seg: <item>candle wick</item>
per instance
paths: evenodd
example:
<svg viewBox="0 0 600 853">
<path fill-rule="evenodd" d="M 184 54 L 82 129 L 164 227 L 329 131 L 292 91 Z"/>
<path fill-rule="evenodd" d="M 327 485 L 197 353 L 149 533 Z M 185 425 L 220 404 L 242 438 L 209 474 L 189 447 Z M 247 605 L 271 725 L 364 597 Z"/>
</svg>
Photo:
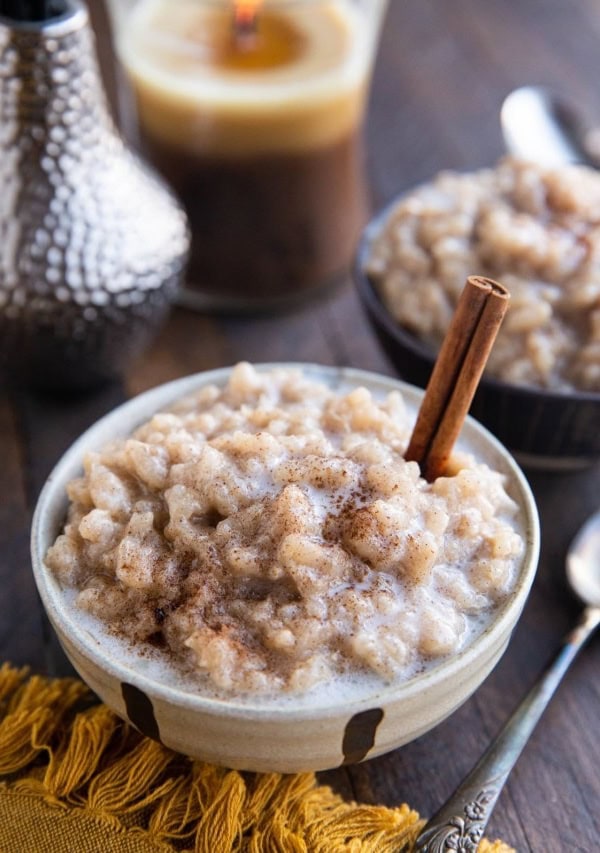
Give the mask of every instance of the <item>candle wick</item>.
<svg viewBox="0 0 600 853">
<path fill-rule="evenodd" d="M 235 12 L 233 20 L 233 34 L 236 45 L 242 50 L 252 50 L 256 46 L 258 35 L 258 16 L 255 11 L 251 11 L 239 9 Z"/>
</svg>

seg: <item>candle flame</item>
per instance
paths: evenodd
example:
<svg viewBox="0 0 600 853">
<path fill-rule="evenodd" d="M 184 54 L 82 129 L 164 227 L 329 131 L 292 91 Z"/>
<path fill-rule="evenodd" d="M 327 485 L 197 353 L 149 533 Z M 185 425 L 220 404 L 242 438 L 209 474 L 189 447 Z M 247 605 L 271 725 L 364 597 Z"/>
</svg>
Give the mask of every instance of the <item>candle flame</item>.
<svg viewBox="0 0 600 853">
<path fill-rule="evenodd" d="M 264 0 L 234 0 L 234 27 L 238 33 L 255 33 L 257 26 L 258 13 L 263 1 Z"/>
</svg>

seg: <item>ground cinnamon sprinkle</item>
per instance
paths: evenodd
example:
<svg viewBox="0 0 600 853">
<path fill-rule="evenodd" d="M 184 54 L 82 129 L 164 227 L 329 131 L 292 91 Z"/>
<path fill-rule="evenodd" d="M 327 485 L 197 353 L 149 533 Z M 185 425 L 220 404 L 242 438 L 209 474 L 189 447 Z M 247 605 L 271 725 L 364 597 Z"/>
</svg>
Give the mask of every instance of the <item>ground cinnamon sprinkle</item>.
<svg viewBox="0 0 600 853">
<path fill-rule="evenodd" d="M 78 613 L 117 635 L 147 655 L 169 660 L 173 680 L 214 696 L 310 697 L 333 688 L 338 696 L 405 678 L 470 642 L 512 586 L 523 548 L 522 522 L 499 473 L 463 453 L 457 474 L 427 483 L 415 462 L 404 460 L 414 417 L 397 391 L 380 400 L 358 386 L 341 394 L 295 370 L 285 369 L 258 372 L 248 364 L 237 365 L 224 388 L 208 386 L 142 425 L 130 438 L 116 441 L 85 459 L 84 476 L 69 485 L 71 504 L 65 529 L 47 555 L 47 562 L 67 591 L 73 589 Z"/>
</svg>

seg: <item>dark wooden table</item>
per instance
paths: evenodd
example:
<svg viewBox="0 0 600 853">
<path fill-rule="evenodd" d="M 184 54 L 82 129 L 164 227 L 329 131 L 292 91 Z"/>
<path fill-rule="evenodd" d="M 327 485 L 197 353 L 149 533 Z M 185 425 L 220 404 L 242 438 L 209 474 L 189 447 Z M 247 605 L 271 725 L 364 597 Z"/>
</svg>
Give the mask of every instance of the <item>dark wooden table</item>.
<svg viewBox="0 0 600 853">
<path fill-rule="evenodd" d="M 467 169 L 489 164 L 502 152 L 497 109 L 510 88 L 526 82 L 543 82 L 578 98 L 600 118 L 600 10 L 596 0 L 485 0 L 392 0 L 374 80 L 368 129 L 369 167 L 376 205 L 444 167 Z M 32 395 L 21 389 L 0 398 L 2 461 L 0 465 L 0 658 L 43 671 L 54 669 L 30 571 L 28 540 L 31 514 L 39 489 L 62 452 L 86 426 L 127 396 L 184 374 L 245 360 L 303 360 L 355 366 L 392 374 L 368 327 L 350 282 L 328 298 L 284 315 L 249 319 L 209 317 L 176 309 L 155 345 L 121 382 L 83 398 L 67 400 Z M 528 473 L 540 507 L 543 543 L 539 572 L 526 611 L 500 664 L 473 698 L 437 729 L 395 752 L 360 765 L 323 774 L 344 796 L 365 802 L 393 804 L 406 800 L 425 815 L 430 814 L 456 786 L 545 664 L 580 609 L 567 591 L 563 570 L 566 547 L 580 524 L 600 504 L 600 467 L 577 473 Z M 488 835 L 503 837 L 521 852 L 558 853 L 600 850 L 600 644 L 593 641 L 575 664 L 518 763 L 494 813 Z M 107 41 L 104 17 L 92 3 L 102 54 Z M 107 83 L 112 87 L 112 72 L 107 66 Z"/>
</svg>

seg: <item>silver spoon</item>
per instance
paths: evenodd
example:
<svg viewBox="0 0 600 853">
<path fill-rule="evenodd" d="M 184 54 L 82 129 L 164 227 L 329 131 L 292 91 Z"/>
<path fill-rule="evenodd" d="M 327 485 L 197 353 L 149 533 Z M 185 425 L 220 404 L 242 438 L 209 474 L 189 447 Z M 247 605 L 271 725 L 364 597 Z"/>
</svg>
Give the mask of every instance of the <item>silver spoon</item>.
<svg viewBox="0 0 600 853">
<path fill-rule="evenodd" d="M 500 119 L 505 145 L 509 152 L 526 159 L 530 159 L 544 166 L 555 166 L 567 163 L 581 163 L 600 168 L 600 132 L 598 128 L 593 129 L 584 121 L 582 113 L 573 104 L 542 86 L 525 86 L 514 90 L 505 99 L 500 110 Z"/>
<path fill-rule="evenodd" d="M 474 768 L 442 807 L 419 834 L 412 849 L 416 853 L 443 853 L 447 851 L 476 851 L 501 790 L 541 716 L 571 663 L 579 651 L 600 623 L 600 510 L 588 520 L 573 540 L 566 559 L 567 578 L 571 587 L 586 606 L 578 624 L 566 637 L 559 653 L 526 696 Z"/>
</svg>

